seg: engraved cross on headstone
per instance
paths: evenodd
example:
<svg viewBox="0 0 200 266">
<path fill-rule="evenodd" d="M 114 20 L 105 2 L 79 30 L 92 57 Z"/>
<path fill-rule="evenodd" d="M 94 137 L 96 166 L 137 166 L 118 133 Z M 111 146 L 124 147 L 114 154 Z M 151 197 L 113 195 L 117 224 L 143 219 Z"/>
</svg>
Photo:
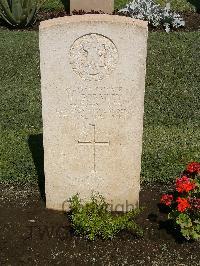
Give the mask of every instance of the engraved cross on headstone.
<svg viewBox="0 0 200 266">
<path fill-rule="evenodd" d="M 110 144 L 110 142 L 108 141 L 102 142 L 96 141 L 96 126 L 93 124 L 91 124 L 89 125 L 93 127 L 93 139 L 92 141 L 88 141 L 82 142 L 84 141 L 78 141 L 78 144 L 83 145 L 89 145 L 91 146 L 92 144 L 93 148 L 94 164 L 94 170 L 96 173 L 96 146 L 109 146 Z"/>
</svg>

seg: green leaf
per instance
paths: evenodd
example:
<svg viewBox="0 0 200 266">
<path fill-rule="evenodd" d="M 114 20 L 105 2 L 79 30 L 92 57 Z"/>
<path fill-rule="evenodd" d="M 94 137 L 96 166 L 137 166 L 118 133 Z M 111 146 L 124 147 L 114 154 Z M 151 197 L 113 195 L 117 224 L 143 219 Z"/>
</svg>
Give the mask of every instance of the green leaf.
<svg viewBox="0 0 200 266">
<path fill-rule="evenodd" d="M 181 228 L 187 227 L 191 227 L 193 226 L 192 221 L 189 216 L 189 215 L 183 213 L 179 215 L 176 220 L 177 224 L 178 224 L 182 227 Z"/>
<path fill-rule="evenodd" d="M 36 15 L 41 5 L 41 1 L 33 0 L 12 0 L 10 7 L 8 0 L 0 0 L 0 15 L 4 21 L 5 21 L 9 24 L 16 27 L 19 26 L 26 26 L 30 25 L 34 23 L 36 19 Z"/>
</svg>

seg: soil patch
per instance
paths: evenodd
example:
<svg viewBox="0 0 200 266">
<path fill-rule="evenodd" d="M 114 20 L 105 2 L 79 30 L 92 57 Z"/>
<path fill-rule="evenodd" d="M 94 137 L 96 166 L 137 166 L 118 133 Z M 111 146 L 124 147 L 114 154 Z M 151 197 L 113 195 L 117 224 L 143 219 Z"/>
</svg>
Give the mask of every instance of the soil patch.
<svg viewBox="0 0 200 266">
<path fill-rule="evenodd" d="M 0 184 L 0 191 L 0 262 L 1 265 L 100 265 L 192 265 L 200 265 L 200 247 L 199 242 L 188 242 L 182 239 L 179 235 L 172 231 L 168 224 L 166 224 L 166 214 L 160 213 L 157 206 L 161 194 L 166 191 L 166 187 L 162 186 L 147 186 L 142 188 L 140 195 L 140 205 L 145 208 L 138 218 L 138 222 L 144 230 L 144 236 L 140 238 L 126 232 L 121 233 L 111 241 L 104 241 L 100 239 L 93 242 L 88 241 L 73 234 L 67 217 L 65 213 L 47 210 L 38 190 L 37 186 L 27 187 L 6 185 Z"/>
</svg>

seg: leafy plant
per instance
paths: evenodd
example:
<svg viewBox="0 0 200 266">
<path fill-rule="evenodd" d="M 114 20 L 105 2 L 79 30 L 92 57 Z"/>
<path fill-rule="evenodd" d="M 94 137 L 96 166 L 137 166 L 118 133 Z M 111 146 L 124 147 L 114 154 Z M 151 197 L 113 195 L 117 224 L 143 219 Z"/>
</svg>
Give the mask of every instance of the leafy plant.
<svg viewBox="0 0 200 266">
<path fill-rule="evenodd" d="M 183 236 L 187 239 L 200 239 L 200 163 L 193 162 L 188 165 L 186 170 L 184 171 L 180 177 L 176 179 L 176 186 L 175 191 L 170 194 L 163 194 L 161 200 L 161 204 L 163 204 L 169 208 L 169 213 L 168 218 L 174 221 L 174 223 L 178 225 Z"/>
<path fill-rule="evenodd" d="M 179 28 L 177 27 L 185 26 L 185 22 L 184 21 L 180 16 L 180 15 L 174 12 L 170 11 L 170 4 L 168 3 L 165 8 L 163 8 L 152 0 L 133 0 L 133 1 L 126 5 L 126 7 L 118 11 L 121 13 L 125 13 L 134 18 L 148 21 L 149 23 L 150 24 L 156 27 L 163 25 L 165 27 L 165 31 L 168 32 L 170 31 L 170 27 Z"/>
<path fill-rule="evenodd" d="M 115 215 L 108 210 L 109 204 L 107 204 L 102 196 L 98 195 L 94 195 L 91 197 L 91 201 L 84 204 L 83 205 L 77 194 L 70 199 L 70 205 L 71 213 L 70 217 L 72 224 L 73 228 L 77 234 L 84 236 L 90 240 L 94 240 L 98 236 L 104 239 L 112 239 L 116 234 L 122 230 L 127 230 L 134 231 L 137 235 L 142 235 L 142 231 L 137 225 L 133 219 L 141 211 L 138 209 L 132 210 L 126 213 Z"/>
<path fill-rule="evenodd" d="M 25 27 L 31 25 L 35 22 L 36 18 L 36 15 L 42 4 L 41 0 L 0 0 L 0 16 L 5 22 L 14 27 Z"/>
</svg>

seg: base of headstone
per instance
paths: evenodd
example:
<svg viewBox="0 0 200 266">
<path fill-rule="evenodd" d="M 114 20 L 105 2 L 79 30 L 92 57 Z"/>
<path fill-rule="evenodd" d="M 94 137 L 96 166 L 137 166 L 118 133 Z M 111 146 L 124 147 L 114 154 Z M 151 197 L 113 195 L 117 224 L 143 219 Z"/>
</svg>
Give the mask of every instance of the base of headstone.
<svg viewBox="0 0 200 266">
<path fill-rule="evenodd" d="M 94 11 L 101 12 L 109 14 L 112 14 L 114 10 L 114 0 L 70 0 L 70 12 L 72 15 L 73 11 L 77 11 L 77 12 L 81 10 L 85 12 L 89 12 Z"/>
</svg>

